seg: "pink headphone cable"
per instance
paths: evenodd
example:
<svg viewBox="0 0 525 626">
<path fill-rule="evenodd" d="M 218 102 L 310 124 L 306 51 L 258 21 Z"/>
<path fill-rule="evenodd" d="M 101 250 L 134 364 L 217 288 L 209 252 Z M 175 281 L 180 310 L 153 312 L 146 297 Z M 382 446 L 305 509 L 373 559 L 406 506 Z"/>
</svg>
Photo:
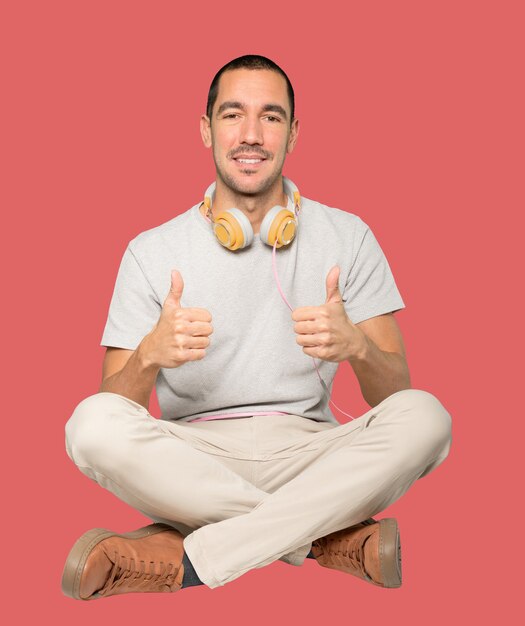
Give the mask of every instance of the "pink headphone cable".
<svg viewBox="0 0 525 626">
<path fill-rule="evenodd" d="M 277 272 L 276 263 L 276 249 L 277 239 L 274 243 L 272 251 L 272 262 L 274 274 L 279 292 L 284 301 L 290 310 L 293 312 L 293 309 L 288 302 L 282 290 L 278 276 Z M 330 398 L 330 393 L 325 383 L 322 379 L 318 368 L 315 359 L 312 357 L 314 364 L 316 370 L 320 381 L 324 391 L 328 398 L 328 401 L 342 413 L 352 419 L 357 419 L 352 416 L 346 413 L 336 405 Z"/>
<path fill-rule="evenodd" d="M 272 250 L 272 262 L 274 274 L 279 292 L 282 298 L 290 310 L 293 312 L 293 309 L 288 302 L 282 290 L 278 276 L 276 266 L 276 249 L 277 239 L 274 243 Z M 327 397 L 329 402 L 342 413 L 352 419 L 356 419 L 356 418 L 346 413 L 341 409 L 331 400 L 329 391 L 326 385 L 322 379 L 318 368 L 315 359 L 312 357 L 320 382 Z M 223 414 L 230 416 L 236 415 L 240 417 L 242 414 Z M 294 209 L 294 213 L 297 217 L 297 208 L 295 205 Z M 212 222 L 205 214 L 205 219 L 210 223 Z M 275 412 L 271 414 L 282 414 L 281 412 Z M 253 415 L 251 413 L 244 415 Z"/>
</svg>

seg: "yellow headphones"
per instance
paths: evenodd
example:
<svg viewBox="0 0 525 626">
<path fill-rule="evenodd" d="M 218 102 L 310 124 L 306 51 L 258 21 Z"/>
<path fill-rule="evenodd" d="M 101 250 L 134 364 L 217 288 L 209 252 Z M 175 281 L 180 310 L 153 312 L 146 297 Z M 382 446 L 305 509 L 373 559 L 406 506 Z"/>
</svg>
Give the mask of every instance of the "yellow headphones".
<svg viewBox="0 0 525 626">
<path fill-rule="evenodd" d="M 234 250 L 247 247 L 252 243 L 254 236 L 253 230 L 249 219 L 240 209 L 232 208 L 222 212 L 214 219 L 211 210 L 212 204 L 215 194 L 216 183 L 214 181 L 205 192 L 204 203 L 206 210 L 206 217 L 212 224 L 213 231 L 219 243 L 230 250 Z M 282 176 L 284 190 L 294 207 L 293 213 L 290 209 L 277 205 L 270 209 L 263 219 L 260 230 L 260 237 L 263 242 L 273 247 L 275 242 L 277 248 L 288 245 L 294 239 L 298 223 L 297 217 L 300 210 L 301 199 L 297 186 L 288 178 Z"/>
</svg>

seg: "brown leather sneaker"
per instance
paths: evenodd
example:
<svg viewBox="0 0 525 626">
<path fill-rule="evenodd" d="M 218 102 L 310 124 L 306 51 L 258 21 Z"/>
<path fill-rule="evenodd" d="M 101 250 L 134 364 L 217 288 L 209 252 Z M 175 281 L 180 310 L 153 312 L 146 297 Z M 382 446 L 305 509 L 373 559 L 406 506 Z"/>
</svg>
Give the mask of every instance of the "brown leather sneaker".
<svg viewBox="0 0 525 626">
<path fill-rule="evenodd" d="M 102 528 L 95 528 L 83 534 L 74 544 L 66 560 L 62 578 L 62 590 L 64 594 L 75 599 L 88 600 L 119 594 L 135 592 L 175 592 L 181 589 L 184 570 L 182 561 L 184 552 L 182 534 L 171 526 L 161 523 L 155 523 L 121 535 Z"/>
<path fill-rule="evenodd" d="M 312 552 L 318 563 L 322 566 L 352 574 L 375 585 L 387 588 L 395 588 L 400 587 L 402 582 L 401 549 L 398 526 L 395 518 L 386 518 L 378 521 L 370 518 L 351 527 L 334 532 L 312 542 Z"/>
</svg>

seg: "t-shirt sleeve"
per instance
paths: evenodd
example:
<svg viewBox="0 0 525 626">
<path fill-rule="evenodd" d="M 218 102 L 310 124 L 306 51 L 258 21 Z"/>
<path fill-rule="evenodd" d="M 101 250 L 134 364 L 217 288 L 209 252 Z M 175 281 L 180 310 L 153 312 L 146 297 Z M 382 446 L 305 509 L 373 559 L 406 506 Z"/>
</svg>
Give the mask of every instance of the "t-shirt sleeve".
<svg viewBox="0 0 525 626">
<path fill-rule="evenodd" d="M 162 307 L 143 270 L 128 244 L 122 258 L 109 308 L 108 316 L 100 345 L 135 350 L 145 335 L 149 333 L 158 321 Z"/>
<path fill-rule="evenodd" d="M 387 260 L 378 242 L 369 226 L 360 220 L 365 229 L 364 233 L 356 238 L 357 251 L 342 296 L 346 312 L 351 321 L 355 324 L 370 318 L 390 312 L 396 312 L 406 307 L 399 292 Z"/>
</svg>

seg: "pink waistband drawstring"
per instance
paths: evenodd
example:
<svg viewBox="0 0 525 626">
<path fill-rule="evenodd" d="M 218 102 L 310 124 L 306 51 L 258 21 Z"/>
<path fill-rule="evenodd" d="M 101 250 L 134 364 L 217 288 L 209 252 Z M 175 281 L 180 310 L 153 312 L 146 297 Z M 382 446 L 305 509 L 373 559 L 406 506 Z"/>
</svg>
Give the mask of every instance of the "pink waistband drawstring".
<svg viewBox="0 0 525 626">
<path fill-rule="evenodd" d="M 211 415 L 199 418 L 193 420 L 189 420 L 189 422 L 206 421 L 214 419 L 222 419 L 234 417 L 250 417 L 256 415 L 287 415 L 290 413 L 280 412 L 266 412 L 261 412 L 235 413 L 227 413 Z"/>
</svg>

